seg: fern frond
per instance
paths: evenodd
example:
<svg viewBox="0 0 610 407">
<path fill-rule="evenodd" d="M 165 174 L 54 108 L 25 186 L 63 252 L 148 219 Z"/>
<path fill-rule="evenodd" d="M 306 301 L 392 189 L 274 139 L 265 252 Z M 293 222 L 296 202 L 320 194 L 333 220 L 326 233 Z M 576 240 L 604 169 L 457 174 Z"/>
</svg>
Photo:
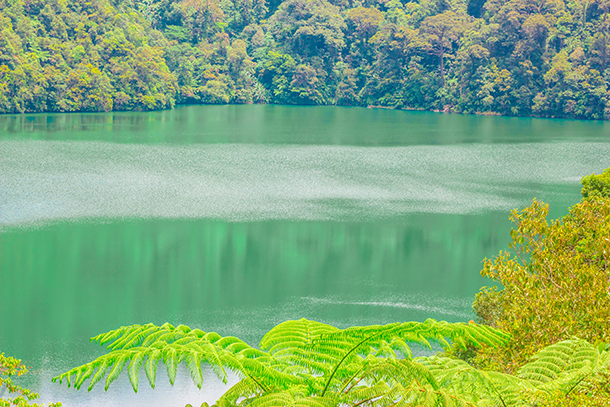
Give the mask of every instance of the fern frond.
<svg viewBox="0 0 610 407">
<path fill-rule="evenodd" d="M 162 360 L 163 355 L 161 349 L 150 349 L 149 351 L 138 354 L 148 358 L 145 365 L 145 370 L 146 376 L 151 387 L 153 389 L 155 388 L 156 376 L 156 370 L 158 366 L 159 361 Z M 135 374 L 137 375 L 140 373 L 136 371 Z M 136 391 L 136 389 L 133 390 Z"/>
<path fill-rule="evenodd" d="M 527 379 L 536 384 L 539 389 L 549 394 L 559 393 L 566 395 L 576 388 L 579 384 L 587 378 L 592 377 L 610 368 L 610 352 L 603 347 L 597 347 L 581 339 L 573 338 L 546 347 L 532 357 L 532 361 L 523 366 L 517 373 L 519 377 Z"/>
<path fill-rule="evenodd" d="M 106 374 L 107 368 L 111 366 L 114 362 L 112 358 L 107 357 L 103 357 L 99 359 L 98 364 L 94 363 L 93 366 L 92 373 L 97 367 L 97 370 L 93 376 L 91 380 L 90 385 L 88 389 L 90 391 L 96 383 L 100 381 L 104 376 Z M 88 372 L 89 370 L 87 367 L 86 369 Z M 61 384 L 61 378 L 60 381 Z"/>
<path fill-rule="evenodd" d="M 412 380 L 409 384 L 393 383 L 390 388 L 388 384 L 380 382 L 374 384 L 370 387 L 361 387 L 354 391 L 348 403 L 352 405 L 382 407 L 397 406 L 444 406 L 475 407 L 476 404 L 466 399 L 460 395 L 453 394 L 442 388 L 435 390 L 428 386 L 421 384 L 416 380 Z"/>
<path fill-rule="evenodd" d="M 450 386 L 445 388 L 426 366 L 412 359 L 409 343 L 418 343 L 430 347 L 433 341 L 448 347 L 449 341 L 466 345 L 483 343 L 497 345 L 505 343 L 509 338 L 506 334 L 491 328 L 473 324 L 439 322 L 432 320 L 340 329 L 323 323 L 301 319 L 280 324 L 267 333 L 260 342 L 260 349 L 256 349 L 235 337 L 223 337 L 216 333 L 208 333 L 182 325 L 175 327 L 169 324 L 161 326 L 150 324 L 125 327 L 94 337 L 92 341 L 108 347 L 109 353 L 52 379 L 79 387 L 90 378 L 89 391 L 108 373 L 105 388 L 118 378 L 126 365 L 131 386 L 137 393 L 140 373 L 143 366 L 151 388 L 155 387 L 157 369 L 160 361 L 165 365 L 170 383 L 174 384 L 179 363 L 185 363 L 193 382 L 200 388 L 203 382 L 202 365 L 209 365 L 218 378 L 226 382 L 228 371 L 234 372 L 242 380 L 227 392 L 225 399 L 233 404 L 239 400 L 244 405 L 259 403 L 293 403 L 289 405 L 320 405 L 359 394 L 358 403 L 366 403 L 374 399 L 403 403 L 407 400 L 417 400 L 422 403 L 462 400 L 453 393 Z M 403 355 L 408 359 L 399 360 L 397 355 Z M 424 399 L 415 394 L 425 394 Z"/>
<path fill-rule="evenodd" d="M 414 360 L 427 368 L 438 382 L 440 387 L 450 394 L 457 396 L 469 402 L 505 406 L 514 405 L 519 398 L 522 392 L 534 393 L 538 391 L 535 385 L 527 380 L 506 374 L 484 371 L 475 368 L 463 361 L 444 357 L 432 357 L 428 358 L 418 358 Z"/>
<path fill-rule="evenodd" d="M 179 363 L 181 359 L 181 349 L 174 344 L 170 345 L 169 344 L 164 348 L 163 355 L 163 361 L 166 367 L 168 377 L 171 385 L 174 385 L 177 372 L 177 368 Z"/>
<path fill-rule="evenodd" d="M 128 375 L 130 383 L 132 386 L 133 390 L 137 393 L 139 385 L 139 376 L 141 368 L 146 358 L 146 354 L 142 352 L 136 355 L 132 358 L 128 367 Z"/>
<path fill-rule="evenodd" d="M 448 339 L 463 346 L 485 344 L 498 346 L 507 343 L 511 337 L 498 330 L 472 323 L 467 324 L 440 322 L 430 319 L 424 322 L 410 322 L 347 328 L 343 330 L 338 330 L 323 334 L 311 341 L 311 347 L 307 350 L 309 355 L 316 355 L 317 360 L 334 365 L 325 388 L 329 388 L 332 380 L 347 378 L 354 372 L 345 368 L 357 362 L 360 358 L 381 353 L 387 354 L 390 348 L 408 358 L 412 356 L 407 342 L 415 342 L 431 348 L 430 340 L 447 347 L 449 346 Z M 322 373 L 328 374 L 328 371 Z"/>
<path fill-rule="evenodd" d="M 305 397 L 298 399 L 294 401 L 293 407 L 336 407 L 337 405 L 336 400 L 330 397 L 325 397 L 314 396 L 310 397 Z"/>
<path fill-rule="evenodd" d="M 71 370 L 53 379 L 61 383 L 65 378 L 69 386 L 74 382 L 78 387 L 91 377 L 90 390 L 104 377 L 109 368 L 110 372 L 106 380 L 106 389 L 120 374 L 125 364 L 129 361 L 129 375 L 133 390 L 138 391 L 140 369 L 143 365 L 150 385 L 155 388 L 156 372 L 160 360 L 166 366 L 170 384 L 174 384 L 178 363 L 185 362 L 195 384 L 200 387 L 203 382 L 202 363 L 209 365 L 218 377 L 226 383 L 228 369 L 242 377 L 259 376 L 259 383 L 293 382 L 292 376 L 280 373 L 283 369 L 274 369 L 273 366 L 280 364 L 267 353 L 251 347 L 236 337 L 222 337 L 215 333 L 206 333 L 200 330 L 193 330 L 183 325 L 177 327 L 167 324 L 160 327 L 150 324 L 121 328 L 92 338 L 93 342 L 103 344 L 110 343 L 107 348 L 112 351 L 89 363 Z"/>
<path fill-rule="evenodd" d="M 308 372 L 325 373 L 329 370 L 328 363 L 334 361 L 332 354 L 327 354 L 324 349 L 319 348 L 315 349 L 312 345 L 314 340 L 325 334 L 339 331 L 339 329 L 330 325 L 304 319 L 292 320 L 281 323 L 270 330 L 261 340 L 259 345 L 261 350 L 265 350 L 277 360 L 291 366 L 299 366 L 303 367 L 302 372 Z"/>
<path fill-rule="evenodd" d="M 431 348 L 430 341 L 438 343 L 445 347 L 449 346 L 448 339 L 464 347 L 468 345 L 480 346 L 482 344 L 497 346 L 506 344 L 510 339 L 509 335 L 493 328 L 472 323 L 450 323 L 429 319 L 424 322 L 410 322 L 347 328 L 343 330 L 338 330 L 320 335 L 316 340 L 312 342 L 312 346 L 326 350 L 330 353 L 336 352 L 337 356 L 364 339 L 367 339 L 357 351 L 362 354 L 369 354 L 385 346 L 396 350 L 400 350 L 403 356 L 407 357 L 411 355 L 408 343 L 417 343 Z"/>
<path fill-rule="evenodd" d="M 111 383 L 118 378 L 128 360 L 129 360 L 130 356 L 129 354 L 124 353 L 119 356 L 114 360 L 113 365 L 107 377 L 105 385 L 105 389 L 106 391 Z"/>
<path fill-rule="evenodd" d="M 365 405 L 376 400 L 378 400 L 389 393 L 391 389 L 384 381 L 379 381 L 369 386 L 365 385 L 360 385 L 351 390 L 346 394 L 342 396 L 342 401 L 346 404 L 354 405 L 360 403 L 360 405 Z M 381 402 L 375 405 L 384 406 Z"/>
<path fill-rule="evenodd" d="M 464 375 L 465 372 L 474 371 L 478 373 L 483 373 L 460 361 L 456 361 L 455 365 L 449 364 L 455 360 L 445 358 L 441 360 L 436 358 L 396 359 L 384 359 L 368 358 L 365 362 L 361 373 L 351 380 L 355 384 L 348 386 L 344 386 L 345 390 L 340 392 L 344 402 L 351 405 L 391 406 L 398 405 L 469 406 L 477 404 L 482 401 L 495 405 L 500 405 L 498 397 L 489 397 L 493 384 L 487 383 L 480 377 L 476 375 Z M 483 392 L 480 388 L 488 390 Z M 486 378 L 488 382 L 492 379 Z"/>
<path fill-rule="evenodd" d="M 526 364 L 518 370 L 517 376 L 539 383 L 546 383 L 558 378 L 560 375 L 579 371 L 583 367 L 596 365 L 600 357 L 600 352 L 596 347 L 586 341 L 574 338 L 557 343 L 544 348 L 532 357 L 532 361 Z"/>
<path fill-rule="evenodd" d="M 252 400 L 246 404 L 250 407 L 276 407 L 280 406 L 285 407 L 335 407 L 338 405 L 336 399 L 331 397 L 326 397 L 312 396 L 304 397 L 294 396 L 290 391 L 283 391 L 281 392 L 271 393 Z"/>
<path fill-rule="evenodd" d="M 290 406 L 294 402 L 294 398 L 290 393 L 286 392 L 282 392 L 280 393 L 273 393 L 264 395 L 260 397 L 253 399 L 250 403 L 246 404 L 251 407 L 269 407 L 286 406 Z"/>
<path fill-rule="evenodd" d="M 222 395 L 219 401 L 225 401 L 231 404 L 236 404 L 238 399 L 250 399 L 261 395 L 262 393 L 259 384 L 255 382 L 252 378 L 248 377 L 241 380 L 234 385 Z"/>
</svg>

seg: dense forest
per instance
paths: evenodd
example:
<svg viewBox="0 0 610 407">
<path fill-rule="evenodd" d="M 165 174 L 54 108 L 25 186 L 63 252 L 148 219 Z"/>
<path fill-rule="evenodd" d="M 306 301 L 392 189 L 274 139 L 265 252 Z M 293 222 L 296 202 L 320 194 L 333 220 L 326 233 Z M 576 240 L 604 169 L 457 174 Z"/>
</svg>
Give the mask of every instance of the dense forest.
<svg viewBox="0 0 610 407">
<path fill-rule="evenodd" d="M 422 0 L 413 2 L 397 0 L 149 0 L 0 0 L 0 112 L 57 112 L 164 109 L 180 104 L 266 103 L 311 105 L 376 106 L 469 113 L 600 119 L 610 119 L 610 45 L 608 12 L 610 0 Z"/>
</svg>

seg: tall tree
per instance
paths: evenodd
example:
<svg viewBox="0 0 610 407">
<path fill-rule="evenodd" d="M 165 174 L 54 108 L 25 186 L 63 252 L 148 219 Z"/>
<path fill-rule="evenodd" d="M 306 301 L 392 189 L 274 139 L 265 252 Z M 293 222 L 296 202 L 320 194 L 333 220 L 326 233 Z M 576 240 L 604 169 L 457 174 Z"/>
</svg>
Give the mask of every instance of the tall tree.
<svg viewBox="0 0 610 407">
<path fill-rule="evenodd" d="M 424 46 L 427 52 L 438 57 L 441 83 L 444 87 L 445 81 L 445 72 L 444 61 L 447 53 L 452 51 L 455 44 L 464 31 L 465 25 L 462 19 L 455 12 L 449 11 L 444 13 L 428 17 L 424 19 L 420 27 L 420 34 L 425 42 Z"/>
</svg>

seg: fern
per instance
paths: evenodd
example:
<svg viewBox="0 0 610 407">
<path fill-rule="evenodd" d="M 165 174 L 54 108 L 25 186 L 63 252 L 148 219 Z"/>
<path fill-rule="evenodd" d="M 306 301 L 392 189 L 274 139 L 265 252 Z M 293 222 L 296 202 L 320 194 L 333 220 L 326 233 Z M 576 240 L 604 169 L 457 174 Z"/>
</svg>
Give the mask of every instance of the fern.
<svg viewBox="0 0 610 407">
<path fill-rule="evenodd" d="M 105 389 L 118 377 L 129 360 L 128 374 L 133 390 L 138 391 L 140 370 L 143 366 L 151 388 L 155 387 L 157 367 L 161 360 L 166 367 L 170 383 L 174 384 L 178 364 L 184 362 L 195 384 L 200 388 L 203 382 L 202 364 L 208 365 L 223 382 L 227 383 L 227 369 L 242 378 L 251 377 L 263 389 L 275 380 L 291 383 L 292 376 L 280 373 L 284 368 L 275 366 L 282 363 L 273 359 L 266 353 L 252 347 L 235 337 L 222 337 L 215 333 L 207 333 L 197 329 L 193 330 L 183 325 L 177 327 L 167 324 L 159 327 L 152 324 L 124 327 L 92 338 L 92 342 L 96 342 L 102 345 L 111 342 L 107 347 L 111 352 L 85 365 L 73 369 L 53 379 L 62 383 L 64 379 L 68 384 L 80 389 L 86 380 L 91 379 L 88 389 L 89 391 L 108 373 Z"/>
<path fill-rule="evenodd" d="M 107 346 L 109 352 L 89 363 L 71 370 L 53 379 L 78 389 L 89 380 L 89 390 L 105 378 L 105 389 L 126 370 L 134 392 L 138 390 L 140 372 L 144 369 L 150 385 L 154 388 L 159 364 L 165 365 L 170 383 L 174 384 L 178 365 L 184 363 L 194 383 L 200 388 L 203 382 L 202 366 L 208 365 L 220 379 L 226 382 L 228 371 L 234 372 L 241 380 L 224 394 L 220 400 L 233 406 L 301 406 L 306 407 L 349 406 L 513 406 L 522 405 L 524 398 L 538 399 L 557 391 L 567 396 L 584 380 L 610 367 L 610 352 L 603 346 L 596 347 L 579 339 L 564 341 L 544 349 L 518 371 L 516 376 L 479 370 L 460 360 L 437 356 L 413 358 L 409 344 L 417 343 L 431 348 L 433 341 L 447 348 L 452 343 L 463 347 L 484 345 L 501 347 L 511 339 L 507 334 L 492 328 L 471 323 L 450 323 L 431 320 L 339 329 L 323 323 L 303 319 L 281 323 L 270 330 L 262 339 L 257 349 L 234 337 L 225 337 L 181 325 L 177 327 L 167 324 L 160 327 L 152 324 L 124 327 L 92 338 L 93 342 Z"/>
<path fill-rule="evenodd" d="M 573 338 L 548 346 L 533 356 L 532 361 L 528 363 L 518 370 L 517 375 L 537 384 L 539 389 L 549 394 L 557 391 L 566 396 L 577 387 L 581 382 L 610 368 L 610 352 L 605 345 L 595 346 L 581 339 Z"/>
</svg>

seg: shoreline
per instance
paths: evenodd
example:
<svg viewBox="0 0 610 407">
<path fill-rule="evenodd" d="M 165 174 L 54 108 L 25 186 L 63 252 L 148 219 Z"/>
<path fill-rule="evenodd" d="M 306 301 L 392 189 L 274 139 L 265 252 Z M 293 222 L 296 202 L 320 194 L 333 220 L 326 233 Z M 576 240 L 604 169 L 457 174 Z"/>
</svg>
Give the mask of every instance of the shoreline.
<svg viewBox="0 0 610 407">
<path fill-rule="evenodd" d="M 148 113 L 170 111 L 183 107 L 198 106 L 241 106 L 250 105 L 273 106 L 298 107 L 324 107 L 347 108 L 377 109 L 380 110 L 394 110 L 408 112 L 424 112 L 461 115 L 466 116 L 481 116 L 494 117 L 538 119 L 547 120 L 566 120 L 575 121 L 598 122 L 606 123 L 610 120 L 599 119 L 579 118 L 536 116 L 504 115 L 498 112 L 455 112 L 448 105 L 444 110 L 434 109 L 429 109 L 414 107 L 397 107 L 378 105 L 370 105 L 366 106 L 356 105 L 306 105 L 284 104 L 262 103 L 232 103 L 220 104 L 186 103 L 184 104 L 177 104 L 172 108 L 148 110 L 120 110 L 98 111 L 90 111 L 86 110 L 80 111 L 61 112 L 55 111 L 29 112 L 5 113 L 0 113 L 0 117 L 54 114 L 60 115 L 65 114 L 100 114 L 123 113 Z"/>
</svg>

